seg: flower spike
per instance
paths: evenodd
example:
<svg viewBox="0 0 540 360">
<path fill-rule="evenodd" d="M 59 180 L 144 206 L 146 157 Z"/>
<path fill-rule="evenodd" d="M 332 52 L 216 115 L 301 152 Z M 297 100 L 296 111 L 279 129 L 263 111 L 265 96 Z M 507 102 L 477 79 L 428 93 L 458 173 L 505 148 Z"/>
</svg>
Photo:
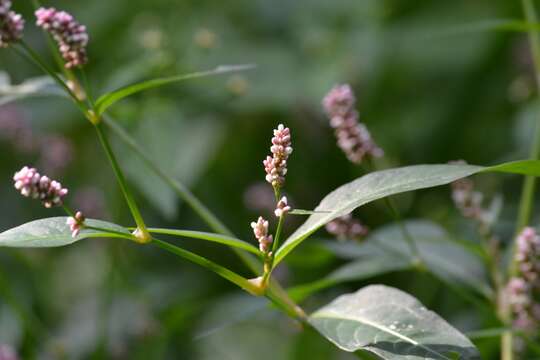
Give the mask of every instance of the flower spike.
<svg viewBox="0 0 540 360">
<path fill-rule="evenodd" d="M 46 8 L 40 7 L 35 13 L 37 20 L 36 24 L 44 30 L 50 33 L 58 45 L 60 53 L 65 61 L 65 67 L 69 69 L 84 66 L 87 62 L 87 58 L 86 49 L 89 39 L 85 26 L 78 23 L 71 14 L 64 11 L 58 11 L 54 8 Z"/>
<path fill-rule="evenodd" d="M 264 167 L 267 174 L 266 177 L 266 181 L 271 184 L 276 189 L 284 185 L 285 181 L 285 176 L 287 172 L 287 160 L 292 151 L 290 129 L 281 124 L 279 124 L 278 128 L 274 130 L 271 149 L 272 157 L 268 156 L 263 162 Z"/>
<path fill-rule="evenodd" d="M 20 171 L 16 172 L 13 178 L 14 182 L 14 186 L 23 196 L 35 199 L 39 199 L 46 208 L 50 208 L 54 206 L 61 206 L 63 203 L 63 197 L 68 194 L 68 189 L 62 187 L 61 183 L 57 181 L 49 179 L 47 176 L 41 176 L 36 169 L 25 166 Z"/>
<path fill-rule="evenodd" d="M 18 41 L 22 38 L 22 35 L 24 27 L 24 20 L 21 15 L 11 11 L 12 2 L 9 0 L 0 0 L 0 48 L 5 48 Z"/>
<path fill-rule="evenodd" d="M 380 157 L 384 155 L 384 151 L 374 142 L 366 126 L 358 121 L 359 116 L 357 111 L 354 108 L 356 100 L 352 89 L 348 84 L 334 86 L 324 98 L 322 102 L 324 109 L 330 120 L 331 127 L 335 129 L 335 133 L 338 145 L 343 151 L 351 162 L 356 164 L 360 164 L 366 156 L 373 157 Z"/>
</svg>

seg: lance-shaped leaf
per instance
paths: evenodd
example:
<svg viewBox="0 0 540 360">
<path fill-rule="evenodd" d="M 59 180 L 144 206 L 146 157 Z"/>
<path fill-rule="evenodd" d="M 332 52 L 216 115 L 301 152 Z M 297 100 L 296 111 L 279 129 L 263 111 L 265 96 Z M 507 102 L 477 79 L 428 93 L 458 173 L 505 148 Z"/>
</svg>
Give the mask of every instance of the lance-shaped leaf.
<svg viewBox="0 0 540 360">
<path fill-rule="evenodd" d="M 379 171 L 370 173 L 342 186 L 328 194 L 315 209 L 316 213 L 312 214 L 286 241 L 280 248 L 276 254 L 274 265 L 278 264 L 283 258 L 306 238 L 322 226 L 336 218 L 347 214 L 359 207 L 372 201 L 392 195 L 414 190 L 422 189 L 447 184 L 453 181 L 481 172 L 501 172 L 540 176 L 540 161 L 527 160 L 507 163 L 490 167 L 451 164 L 439 165 L 417 165 Z"/>
<path fill-rule="evenodd" d="M 85 224 L 90 227 L 100 228 L 100 230 L 86 228 L 81 230 L 80 234 L 73 239 L 69 227 L 66 223 L 67 217 L 53 217 L 32 221 L 0 233 L 0 246 L 11 247 L 55 247 L 68 245 L 83 239 L 105 237 L 109 238 L 113 237 L 130 238 L 130 232 L 126 229 L 118 225 L 100 220 L 86 219 Z"/>
<path fill-rule="evenodd" d="M 96 102 L 95 106 L 97 114 L 100 115 L 108 108 L 118 101 L 126 97 L 139 92 L 149 89 L 162 86 L 173 83 L 195 78 L 203 77 L 246 70 L 254 68 L 254 65 L 221 65 L 212 70 L 204 71 L 181 75 L 167 77 L 154 79 L 149 80 L 127 86 L 101 96 Z"/>
<path fill-rule="evenodd" d="M 397 289 L 380 285 L 364 287 L 355 293 L 341 296 L 311 315 L 309 321 L 319 332 L 341 349 L 351 352 L 362 350 L 368 351 L 384 359 L 406 360 L 435 359 L 439 360 L 464 359 L 479 359 L 479 353 L 472 343 L 466 337 L 435 313 L 427 309 L 414 297 Z"/>
</svg>

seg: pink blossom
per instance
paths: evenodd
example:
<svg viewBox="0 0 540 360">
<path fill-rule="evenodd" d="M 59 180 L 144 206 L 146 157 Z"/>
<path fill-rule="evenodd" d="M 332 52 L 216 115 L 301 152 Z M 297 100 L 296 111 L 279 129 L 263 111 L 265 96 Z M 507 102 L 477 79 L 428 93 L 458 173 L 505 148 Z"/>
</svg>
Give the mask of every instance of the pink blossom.
<svg viewBox="0 0 540 360">
<path fill-rule="evenodd" d="M 366 156 L 373 157 L 380 157 L 384 155 L 384 151 L 374 142 L 366 126 L 358 120 L 359 116 L 354 107 L 357 102 L 351 87 L 348 84 L 334 86 L 324 98 L 322 102 L 324 109 L 330 120 L 331 127 L 334 128 L 338 146 L 343 150 L 349 160 L 356 164 L 360 164 Z"/>
<path fill-rule="evenodd" d="M 74 216 L 70 217 L 69 216 L 65 224 L 69 225 L 70 229 L 73 238 L 77 237 L 84 224 L 85 219 L 82 213 L 83 212 L 78 211 Z"/>
<path fill-rule="evenodd" d="M 69 68 L 79 67 L 87 63 L 86 47 L 88 43 L 89 39 L 85 26 L 78 23 L 71 14 L 64 11 L 58 11 L 54 8 L 46 8 L 40 7 L 35 13 L 37 20 L 36 24 L 43 29 L 51 34 L 57 43 L 61 54 L 66 62 L 64 67 Z"/>
<path fill-rule="evenodd" d="M 291 207 L 289 206 L 287 201 L 287 197 L 283 196 L 278 202 L 276 206 L 276 208 L 274 212 L 275 216 L 279 218 L 279 217 L 283 216 L 289 212 L 291 211 Z"/>
<path fill-rule="evenodd" d="M 272 235 L 268 235 L 268 229 L 269 223 L 263 218 L 259 216 L 257 222 L 252 222 L 251 225 L 255 236 L 259 243 L 259 248 L 261 252 L 266 253 L 270 252 L 270 247 L 273 241 Z"/>
<path fill-rule="evenodd" d="M 12 3 L 10 0 L 0 0 L 0 48 L 4 48 L 21 39 L 24 27 L 24 20 L 21 15 L 14 12 L 10 10 Z"/>
<path fill-rule="evenodd" d="M 282 187 L 285 181 L 285 176 L 287 172 L 287 160 L 292 151 L 290 130 L 282 124 L 280 124 L 277 129 L 274 129 L 274 135 L 271 141 L 272 145 L 270 149 L 273 157 L 267 156 L 263 163 L 266 173 L 266 181 L 270 183 L 275 188 Z"/>
<path fill-rule="evenodd" d="M 325 228 L 327 232 L 337 237 L 338 240 L 356 239 L 363 237 L 367 235 L 369 231 L 367 227 L 357 220 L 352 218 L 352 214 L 348 214 L 335 219 L 327 224 Z"/>
</svg>

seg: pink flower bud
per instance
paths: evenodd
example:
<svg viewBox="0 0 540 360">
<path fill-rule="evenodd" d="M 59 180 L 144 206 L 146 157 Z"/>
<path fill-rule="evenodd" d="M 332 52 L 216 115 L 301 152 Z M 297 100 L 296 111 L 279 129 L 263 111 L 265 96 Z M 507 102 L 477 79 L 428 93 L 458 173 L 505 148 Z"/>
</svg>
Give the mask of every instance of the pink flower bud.
<svg viewBox="0 0 540 360">
<path fill-rule="evenodd" d="M 291 208 L 292 207 L 288 206 L 287 198 L 284 195 L 278 202 L 276 206 L 276 208 L 274 212 L 275 216 L 279 218 L 279 217 L 283 216 L 289 212 L 290 212 Z"/>
<path fill-rule="evenodd" d="M 74 217 L 68 217 L 66 224 L 69 225 L 70 229 L 73 238 L 77 237 L 77 236 L 84 225 L 85 218 L 84 217 L 82 213 L 83 212 L 78 211 L 75 215 Z"/>
<path fill-rule="evenodd" d="M 273 241 L 272 235 L 268 235 L 268 229 L 269 223 L 263 217 L 259 217 L 257 222 L 252 222 L 251 224 L 254 234 L 257 239 L 259 243 L 259 248 L 261 252 L 266 253 L 270 252 L 270 246 Z"/>
</svg>

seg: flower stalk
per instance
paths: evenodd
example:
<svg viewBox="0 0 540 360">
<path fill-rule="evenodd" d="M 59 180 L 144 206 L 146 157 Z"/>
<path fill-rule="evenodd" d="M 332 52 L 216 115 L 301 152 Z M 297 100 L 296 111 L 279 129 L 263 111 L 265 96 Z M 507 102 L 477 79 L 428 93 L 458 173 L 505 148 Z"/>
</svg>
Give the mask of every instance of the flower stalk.
<svg viewBox="0 0 540 360">
<path fill-rule="evenodd" d="M 151 237 L 148 231 L 142 216 L 136 203 L 128 187 L 123 173 L 108 141 L 105 135 L 101 123 L 94 126 L 99 139 L 112 167 L 125 199 L 137 225 L 137 229 L 133 233 L 138 242 L 143 244 L 151 241 Z"/>
<path fill-rule="evenodd" d="M 71 15 L 51 9 L 37 9 L 38 25 L 44 28 L 60 46 L 57 52 L 54 46 L 50 46 L 56 61 L 66 77 L 65 81 L 53 70 L 24 42 L 20 41 L 20 48 L 14 47 L 15 51 L 35 64 L 58 83 L 72 99 L 85 117 L 93 124 L 101 144 L 105 151 L 137 226 L 132 235 L 124 234 L 120 236 L 142 243 L 153 243 L 162 248 L 208 268 L 233 282 L 254 295 L 264 295 L 280 308 L 293 317 L 301 319 L 306 317 L 303 311 L 290 299 L 285 291 L 275 282 L 269 281 L 268 286 L 264 288 L 216 264 L 209 262 L 204 258 L 151 237 L 140 212 L 128 187 L 125 178 L 102 127 L 102 116 L 96 112 L 91 100 L 86 97 L 88 89 L 79 82 L 72 69 L 83 65 L 87 62 L 86 53 L 87 35 L 84 26 L 77 24 Z M 191 193 L 180 183 L 176 181 L 162 171 L 149 160 L 135 142 L 115 124 L 109 123 L 114 131 L 144 159 L 156 173 L 166 180 L 210 226 L 223 234 L 232 235 L 230 231 Z M 275 192 L 282 184 L 281 178 L 286 174 L 286 160 L 292 149 L 286 147 L 287 133 L 275 135 L 283 142 L 273 144 L 273 153 L 278 155 L 272 159 L 272 164 L 268 164 L 270 172 L 274 178 Z M 72 235 L 77 236 L 83 228 L 105 231 L 105 230 L 85 225 L 82 213 L 74 213 L 64 206 L 69 216 L 68 221 Z M 252 270 L 258 272 L 260 268 L 256 258 L 233 249 Z M 289 129 L 281 128 L 277 132 L 287 132 Z M 39 7 L 39 1 L 34 0 L 34 7 Z M 284 214 L 288 209 L 280 209 Z M 48 37 L 49 46 L 53 44 Z"/>
<path fill-rule="evenodd" d="M 533 206 L 536 182 L 535 176 L 527 176 L 524 181 L 522 191 L 516 227 L 516 234 L 520 232 L 529 222 L 531 217 Z M 540 37 L 537 31 L 529 28 L 528 33 L 529 43 L 532 55 L 536 81 L 537 92 L 540 91 Z M 502 360 L 513 360 L 514 356 L 514 338 L 512 332 L 504 332 L 501 338 Z M 540 159 L 540 115 L 537 115 L 534 136 L 530 151 L 530 159 Z M 538 22 L 533 0 L 521 0 L 522 7 L 527 23 L 534 23 Z M 501 303 L 500 315 L 502 320 L 508 324 L 512 322 L 512 315 L 511 311 L 507 305 Z M 509 275 L 514 276 L 518 271 L 514 255 L 509 267 Z M 517 241 L 513 246 L 513 254 L 517 253 Z"/>
</svg>

